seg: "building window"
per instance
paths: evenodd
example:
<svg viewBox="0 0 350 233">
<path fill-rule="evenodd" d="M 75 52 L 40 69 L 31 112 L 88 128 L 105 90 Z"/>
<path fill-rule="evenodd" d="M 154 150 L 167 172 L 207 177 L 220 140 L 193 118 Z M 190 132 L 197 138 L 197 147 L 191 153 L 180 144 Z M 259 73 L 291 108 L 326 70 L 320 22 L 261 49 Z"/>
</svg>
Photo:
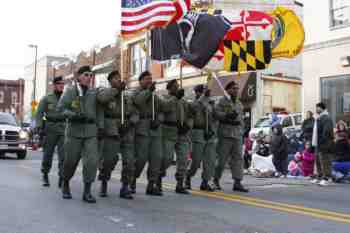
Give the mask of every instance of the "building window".
<svg viewBox="0 0 350 233">
<path fill-rule="evenodd" d="M 18 98 L 17 99 L 18 95 L 17 97 L 17 92 L 12 92 L 11 95 L 11 103 L 13 104 L 17 104 Z"/>
<path fill-rule="evenodd" d="M 338 122 L 340 120 L 345 120 L 349 125 L 350 121 L 350 75 L 346 75 L 342 76 L 333 77 L 325 78 L 321 78 L 321 99 L 326 105 L 329 113 L 334 123 Z"/>
<path fill-rule="evenodd" d="M 330 0 L 330 26 L 331 28 L 334 27 L 349 26 L 350 24 L 350 0 Z"/>
<path fill-rule="evenodd" d="M 131 46 L 131 75 L 134 76 L 138 76 L 139 74 L 147 69 L 147 63 L 146 54 L 143 48 L 142 47 L 141 43 L 136 43 Z"/>
<path fill-rule="evenodd" d="M 0 103 L 4 103 L 4 92 L 2 91 L 0 91 Z"/>
</svg>

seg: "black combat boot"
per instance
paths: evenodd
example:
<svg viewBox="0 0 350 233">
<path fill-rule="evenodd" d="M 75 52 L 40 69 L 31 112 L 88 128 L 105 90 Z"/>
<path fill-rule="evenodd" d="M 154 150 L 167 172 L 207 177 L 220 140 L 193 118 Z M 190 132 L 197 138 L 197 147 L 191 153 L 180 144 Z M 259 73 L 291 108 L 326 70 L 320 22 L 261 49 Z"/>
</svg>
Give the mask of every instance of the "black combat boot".
<svg viewBox="0 0 350 233">
<path fill-rule="evenodd" d="M 135 194 L 136 192 L 136 179 L 135 177 L 130 185 L 130 190 L 131 194 Z"/>
<path fill-rule="evenodd" d="M 178 178 L 176 187 L 175 192 L 181 194 L 191 194 L 184 188 L 183 183 L 183 179 L 179 179 Z"/>
<path fill-rule="evenodd" d="M 42 180 L 44 188 L 45 187 L 49 187 L 50 186 L 48 173 L 43 173 Z"/>
<path fill-rule="evenodd" d="M 107 192 L 108 186 L 108 182 L 106 180 L 102 180 L 101 183 L 99 196 L 102 197 L 106 197 L 108 196 Z"/>
<path fill-rule="evenodd" d="M 191 186 L 191 177 L 189 176 L 187 176 L 185 182 L 185 189 L 191 190 L 192 189 Z"/>
<path fill-rule="evenodd" d="M 216 190 L 212 187 L 211 186 L 208 182 L 209 181 L 203 180 L 202 181 L 202 182 L 200 186 L 200 190 L 210 192 L 212 192 Z"/>
<path fill-rule="evenodd" d="M 221 188 L 219 180 L 215 178 L 213 182 L 214 186 L 214 189 L 217 190 L 222 190 L 222 188 Z"/>
<path fill-rule="evenodd" d="M 93 183 L 85 183 L 84 186 L 84 191 L 82 200 L 85 202 L 90 203 L 96 203 L 96 201 L 95 197 L 92 196 L 91 191 L 91 184 Z"/>
<path fill-rule="evenodd" d="M 70 190 L 69 181 L 65 181 L 64 179 L 62 189 L 62 195 L 63 199 L 72 199 L 72 196 Z"/>
<path fill-rule="evenodd" d="M 241 180 L 237 180 L 239 179 L 235 180 L 235 182 L 233 186 L 233 191 L 243 192 L 247 192 L 245 193 L 249 192 L 249 190 L 245 188 L 244 187 L 241 183 Z"/>
<path fill-rule="evenodd" d="M 61 189 L 63 184 L 63 178 L 61 177 L 59 177 L 58 184 L 58 188 Z"/>
<path fill-rule="evenodd" d="M 120 191 L 120 198 L 127 199 L 133 199 L 133 196 L 131 194 L 131 190 L 130 192 L 128 183 L 123 183 L 121 188 Z"/>
<path fill-rule="evenodd" d="M 149 181 L 146 189 L 146 195 L 158 196 L 162 196 L 164 194 L 158 189 L 160 188 L 156 185 L 155 184 L 153 181 Z"/>
</svg>

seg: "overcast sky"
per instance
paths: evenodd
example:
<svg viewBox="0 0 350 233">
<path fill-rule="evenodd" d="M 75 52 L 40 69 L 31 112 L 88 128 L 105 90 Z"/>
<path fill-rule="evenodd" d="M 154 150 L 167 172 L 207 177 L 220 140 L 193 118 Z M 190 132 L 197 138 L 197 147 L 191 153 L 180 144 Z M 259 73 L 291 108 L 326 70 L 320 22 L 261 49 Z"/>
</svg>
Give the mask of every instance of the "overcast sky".
<svg viewBox="0 0 350 233">
<path fill-rule="evenodd" d="M 0 79 L 16 79 L 23 76 L 23 67 L 28 64 L 34 61 L 34 49 L 29 48 L 27 44 L 38 44 L 38 49 L 39 57 L 46 55 L 52 55 L 77 54 L 79 51 L 91 48 L 95 45 L 106 45 L 113 42 L 119 30 L 120 18 L 120 0 L 0 0 Z"/>
</svg>

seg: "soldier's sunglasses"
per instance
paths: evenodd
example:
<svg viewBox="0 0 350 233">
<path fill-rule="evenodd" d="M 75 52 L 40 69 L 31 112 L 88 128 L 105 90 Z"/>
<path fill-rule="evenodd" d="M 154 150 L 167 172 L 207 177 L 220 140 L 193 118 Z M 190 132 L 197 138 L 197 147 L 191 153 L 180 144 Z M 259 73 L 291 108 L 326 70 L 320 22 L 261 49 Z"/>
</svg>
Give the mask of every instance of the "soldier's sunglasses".
<svg viewBox="0 0 350 233">
<path fill-rule="evenodd" d="M 93 73 L 91 72 L 85 72 L 84 71 L 83 76 L 88 77 L 93 77 Z"/>
</svg>

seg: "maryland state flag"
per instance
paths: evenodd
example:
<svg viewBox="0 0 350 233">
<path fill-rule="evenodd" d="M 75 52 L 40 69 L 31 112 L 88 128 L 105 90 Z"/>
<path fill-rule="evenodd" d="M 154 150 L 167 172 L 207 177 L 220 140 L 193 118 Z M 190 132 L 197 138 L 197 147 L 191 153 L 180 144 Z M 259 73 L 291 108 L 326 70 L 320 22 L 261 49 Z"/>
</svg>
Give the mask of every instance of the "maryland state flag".
<svg viewBox="0 0 350 233">
<path fill-rule="evenodd" d="M 239 72 L 261 70 L 267 68 L 271 61 L 272 55 L 271 44 L 271 40 L 242 40 L 240 41 L 224 40 L 224 69 L 227 71 Z"/>
</svg>

